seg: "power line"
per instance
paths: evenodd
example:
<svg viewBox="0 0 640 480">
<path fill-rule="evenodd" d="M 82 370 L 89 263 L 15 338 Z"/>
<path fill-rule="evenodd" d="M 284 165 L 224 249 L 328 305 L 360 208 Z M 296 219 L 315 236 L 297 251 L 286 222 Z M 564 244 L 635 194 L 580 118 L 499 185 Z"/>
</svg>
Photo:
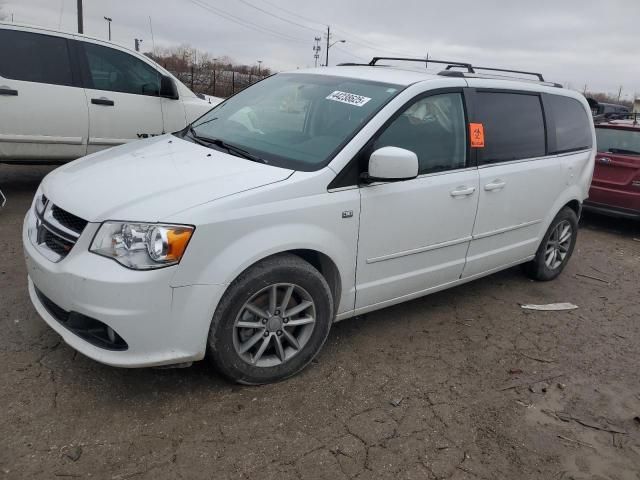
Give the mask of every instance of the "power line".
<svg viewBox="0 0 640 480">
<path fill-rule="evenodd" d="M 354 34 L 343 29 L 340 29 L 339 32 L 341 32 L 341 36 L 347 39 L 349 42 L 371 50 L 375 52 L 379 52 L 402 56 L 409 56 L 411 57 L 419 55 L 396 51 L 387 49 L 376 45 L 371 43 L 365 43 L 366 41 L 360 37 L 354 35 Z M 358 38 L 363 41 L 356 40 L 353 38 Z"/>
<path fill-rule="evenodd" d="M 370 58 L 365 58 L 356 54 L 355 54 L 348 50 L 335 46 L 331 47 L 343 53 L 363 61 L 369 62 Z"/>
<path fill-rule="evenodd" d="M 267 0 L 262 0 L 262 2 L 270 6 L 286 13 L 296 18 L 312 23 L 326 27 L 326 23 L 319 22 L 316 20 L 311 19 L 300 15 L 291 11 L 276 5 L 273 3 Z"/>
<path fill-rule="evenodd" d="M 188 0 L 192 3 L 209 12 L 232 22 L 253 30 L 279 37 L 289 41 L 300 42 L 306 42 L 306 40 L 283 34 L 249 21 L 243 19 L 237 16 L 224 11 L 210 5 L 201 0 Z"/>
<path fill-rule="evenodd" d="M 349 42 L 374 51 L 390 53 L 394 55 L 409 56 L 416 56 L 413 54 L 408 54 L 405 52 L 399 52 L 387 49 L 370 42 L 340 27 L 339 31 L 344 32 L 339 36 L 348 37 Z M 302 20 L 324 26 L 329 24 L 326 22 L 320 22 L 298 14 L 282 7 L 276 5 L 272 2 L 268 0 L 262 0 L 262 2 L 270 6 Z"/>
<path fill-rule="evenodd" d="M 281 16 L 277 15 L 262 8 L 252 4 L 246 0 L 238 0 L 242 3 L 248 6 L 265 14 L 280 20 L 305 29 L 310 30 L 317 33 L 319 29 L 307 26 L 297 22 L 293 21 Z"/>
</svg>

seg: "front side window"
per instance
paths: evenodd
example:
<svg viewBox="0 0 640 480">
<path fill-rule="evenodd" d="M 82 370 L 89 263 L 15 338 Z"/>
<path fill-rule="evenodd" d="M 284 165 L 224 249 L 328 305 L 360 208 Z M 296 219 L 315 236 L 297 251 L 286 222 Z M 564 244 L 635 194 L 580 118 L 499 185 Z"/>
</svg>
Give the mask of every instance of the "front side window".
<svg viewBox="0 0 640 480">
<path fill-rule="evenodd" d="M 195 139 L 214 148 L 222 142 L 242 149 L 269 164 L 304 171 L 318 170 L 327 164 L 333 157 L 383 106 L 401 90 L 401 86 L 344 77 L 313 74 L 294 74 L 277 74 L 246 89 L 222 103 L 195 122 L 190 135 L 195 134 Z"/>
<path fill-rule="evenodd" d="M 544 120 L 539 96 L 526 94 L 494 92 L 477 92 L 476 101 L 475 121 L 482 123 L 484 127 L 484 134 L 485 146 L 479 150 L 479 162 L 485 164 L 532 158 L 544 156 L 546 148 Z"/>
<path fill-rule="evenodd" d="M 393 146 L 412 151 L 417 155 L 419 162 L 419 174 L 423 174 L 454 169 L 463 168 L 466 163 L 466 134 L 463 103 L 461 93 L 448 93 L 425 97 L 417 101 L 404 110 L 380 135 L 374 143 L 373 150 L 388 146 Z"/>
<path fill-rule="evenodd" d="M 67 43 L 65 38 L 6 29 L 0 31 L 0 76 L 5 78 L 23 81 L 69 86 L 73 85 L 72 73 Z"/>
<path fill-rule="evenodd" d="M 640 130 L 636 130 L 618 129 L 602 127 L 596 127 L 597 147 L 598 151 L 608 153 L 628 155 L 640 155 Z"/>
<path fill-rule="evenodd" d="M 86 54 L 89 71 L 90 88 L 101 90 L 134 94 L 158 96 L 160 91 L 160 74 L 149 65 L 129 54 L 111 48 L 89 43 L 83 43 Z"/>
<path fill-rule="evenodd" d="M 560 153 L 584 149 L 591 148 L 592 144 L 592 137 L 590 125 L 591 120 L 587 115 L 586 111 L 580 102 L 572 98 L 556 95 L 546 95 L 544 104 L 547 114 L 553 117 L 555 125 L 555 132 L 549 131 L 550 135 L 555 135 L 556 143 L 556 147 L 552 153 Z"/>
</svg>

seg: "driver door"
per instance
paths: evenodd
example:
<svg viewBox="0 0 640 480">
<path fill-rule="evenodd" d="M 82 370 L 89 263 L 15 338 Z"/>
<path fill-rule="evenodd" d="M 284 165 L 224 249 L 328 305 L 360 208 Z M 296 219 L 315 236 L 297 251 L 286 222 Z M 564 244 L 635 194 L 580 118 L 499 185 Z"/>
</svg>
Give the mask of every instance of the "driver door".
<svg viewBox="0 0 640 480">
<path fill-rule="evenodd" d="M 164 133 L 160 92 L 160 84 L 161 74 L 150 65 L 124 51 L 108 46 L 87 42 L 78 42 L 81 63 L 84 67 L 84 82 L 89 110 L 89 123 L 88 154 L 134 140 Z"/>
<path fill-rule="evenodd" d="M 417 154 L 419 162 L 419 173 L 417 178 L 405 181 L 375 183 L 361 188 L 360 232 L 358 245 L 356 286 L 357 290 L 356 308 L 364 310 L 368 307 L 388 305 L 425 294 L 430 290 L 460 279 L 464 266 L 478 204 L 479 175 L 476 167 L 470 165 L 463 95 L 462 89 L 421 96 L 407 107 L 389 123 L 365 151 L 366 157 L 379 148 L 389 146 L 404 148 Z"/>
</svg>

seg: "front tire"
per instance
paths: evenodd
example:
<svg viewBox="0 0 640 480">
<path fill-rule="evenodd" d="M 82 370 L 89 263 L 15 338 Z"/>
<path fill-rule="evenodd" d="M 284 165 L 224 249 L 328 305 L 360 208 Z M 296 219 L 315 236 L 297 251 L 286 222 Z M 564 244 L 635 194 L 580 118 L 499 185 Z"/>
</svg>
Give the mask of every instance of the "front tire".
<svg viewBox="0 0 640 480">
<path fill-rule="evenodd" d="M 243 273 L 232 283 L 219 304 L 213 318 L 208 340 L 210 358 L 217 369 L 230 379 L 240 383 L 254 385 L 271 383 L 283 380 L 299 372 L 317 355 L 327 338 L 334 315 L 333 299 L 327 282 L 317 269 L 297 256 L 290 254 L 283 254 L 268 258 L 253 266 Z"/>
<path fill-rule="evenodd" d="M 571 256 L 576 243 L 578 231 L 578 219 L 576 214 L 570 207 L 564 207 L 553 220 L 540 245 L 533 260 L 523 265 L 523 270 L 530 278 L 540 281 L 548 281 L 554 279 L 563 271 Z"/>
</svg>

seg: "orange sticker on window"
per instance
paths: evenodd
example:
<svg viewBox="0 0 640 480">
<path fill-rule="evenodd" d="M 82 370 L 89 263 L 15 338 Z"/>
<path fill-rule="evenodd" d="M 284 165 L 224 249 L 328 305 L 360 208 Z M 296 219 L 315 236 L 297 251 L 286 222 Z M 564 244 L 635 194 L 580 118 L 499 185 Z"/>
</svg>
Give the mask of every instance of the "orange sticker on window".
<svg viewBox="0 0 640 480">
<path fill-rule="evenodd" d="M 470 130 L 471 146 L 473 148 L 482 148 L 485 146 L 484 139 L 484 129 L 482 123 L 470 123 L 469 126 Z"/>
</svg>

